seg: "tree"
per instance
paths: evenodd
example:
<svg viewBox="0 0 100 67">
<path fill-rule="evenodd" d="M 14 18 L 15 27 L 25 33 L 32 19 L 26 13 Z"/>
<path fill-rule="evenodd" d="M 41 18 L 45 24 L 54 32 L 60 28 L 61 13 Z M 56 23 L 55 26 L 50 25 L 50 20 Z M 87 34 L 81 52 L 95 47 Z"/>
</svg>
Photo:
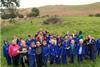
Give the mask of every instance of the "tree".
<svg viewBox="0 0 100 67">
<path fill-rule="evenodd" d="M 11 19 L 16 17 L 17 12 L 16 8 L 20 6 L 19 4 L 19 0 L 1 0 L 1 5 L 0 3 L 1 7 L 1 18 L 3 16 L 4 18 L 4 15 L 7 19 L 11 18 Z"/>
<path fill-rule="evenodd" d="M 37 17 L 35 16 L 39 16 L 39 9 L 37 8 L 32 8 L 32 14 L 31 12 L 32 16 Z"/>
</svg>

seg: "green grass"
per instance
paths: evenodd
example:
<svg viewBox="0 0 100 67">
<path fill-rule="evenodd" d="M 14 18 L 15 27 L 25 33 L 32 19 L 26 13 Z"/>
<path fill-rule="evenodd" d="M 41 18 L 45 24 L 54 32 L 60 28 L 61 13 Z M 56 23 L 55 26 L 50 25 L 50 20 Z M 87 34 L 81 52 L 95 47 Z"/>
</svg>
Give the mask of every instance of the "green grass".
<svg viewBox="0 0 100 67">
<path fill-rule="evenodd" d="M 65 34 L 67 31 L 72 32 L 77 31 L 75 32 L 82 30 L 84 34 L 84 37 L 89 34 L 90 34 L 94 37 L 96 38 L 100 38 L 100 17 L 60 17 L 63 21 L 63 23 L 59 24 L 41 25 L 43 24 L 41 22 L 47 18 L 36 18 L 32 19 L 32 20 L 33 23 L 29 23 L 31 22 L 31 20 L 26 20 L 21 22 L 17 22 L 16 24 L 5 26 L 7 27 L 3 26 L 1 28 L 1 33 L 2 37 L 0 36 L 1 41 L 2 43 L 3 39 L 7 38 L 10 42 L 11 40 L 13 35 L 17 35 L 19 37 L 17 38 L 22 37 L 26 38 L 28 33 L 31 33 L 29 34 L 33 35 L 41 28 L 45 30 L 47 30 L 51 33 L 55 33 L 58 34 L 60 33 Z M 90 60 L 86 60 L 81 64 L 79 65 L 76 60 L 74 64 L 70 64 L 62 65 L 63 64 L 58 65 L 54 64 L 55 65 L 50 65 L 48 64 L 49 67 L 67 67 L 65 66 L 70 67 L 79 67 L 77 66 L 84 67 L 100 67 L 99 61 L 100 63 L 100 57 L 97 57 L 97 59 L 95 63 L 91 62 Z M 1 58 L 0 58 L 2 62 L 0 62 L 1 65 L 5 67 L 7 67 L 4 57 L 3 58 L 1 53 L 0 57 L 1 55 Z M 10 65 L 9 67 L 11 67 Z"/>
</svg>

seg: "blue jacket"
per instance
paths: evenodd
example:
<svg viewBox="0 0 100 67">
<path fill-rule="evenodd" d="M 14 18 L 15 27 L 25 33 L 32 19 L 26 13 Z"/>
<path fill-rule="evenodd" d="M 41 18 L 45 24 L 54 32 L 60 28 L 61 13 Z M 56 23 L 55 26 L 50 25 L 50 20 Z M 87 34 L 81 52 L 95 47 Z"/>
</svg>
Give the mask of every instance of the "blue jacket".
<svg viewBox="0 0 100 67">
<path fill-rule="evenodd" d="M 28 40 L 27 38 L 26 43 L 26 45 L 29 46 L 31 45 L 32 40 Z"/>
<path fill-rule="evenodd" d="M 70 40 L 66 43 L 64 40 L 62 43 L 62 49 L 67 49 L 67 47 L 70 47 Z"/>
<path fill-rule="evenodd" d="M 29 56 L 33 56 L 34 57 L 36 52 L 35 51 L 35 46 L 34 48 L 30 47 L 29 51 L 28 49 L 28 54 Z"/>
<path fill-rule="evenodd" d="M 78 44 L 77 49 L 77 54 L 79 54 L 79 51 L 80 47 L 82 47 L 82 53 L 80 54 L 84 55 L 85 53 L 85 48 L 84 44 L 81 46 L 79 45 L 81 44 Z"/>
<path fill-rule="evenodd" d="M 46 38 L 47 44 L 51 44 L 49 43 L 50 37 L 50 35 L 46 36 Z"/>
<path fill-rule="evenodd" d="M 21 42 L 20 40 L 18 43 L 18 44 L 20 47 L 22 43 Z"/>
<path fill-rule="evenodd" d="M 78 45 L 79 39 L 77 37 L 72 38 L 74 39 L 76 45 L 77 43 Z"/>
<path fill-rule="evenodd" d="M 56 45 L 55 47 L 56 51 L 56 56 L 60 56 L 61 54 L 61 48 L 62 50 L 61 46 Z"/>
<path fill-rule="evenodd" d="M 56 46 L 51 44 L 50 45 L 49 50 L 49 54 L 52 55 L 54 55 L 55 57 L 56 53 Z"/>
<path fill-rule="evenodd" d="M 33 42 L 36 44 L 36 39 L 35 38 L 30 41 Z"/>
<path fill-rule="evenodd" d="M 70 54 L 77 55 L 77 51 L 78 47 L 77 44 L 74 44 L 73 49 L 71 46 L 70 49 Z"/>
<path fill-rule="evenodd" d="M 43 44 L 42 49 L 42 56 L 44 57 L 45 55 L 45 57 L 49 55 L 49 49 L 47 45 L 44 46 Z"/>
<path fill-rule="evenodd" d="M 99 50 L 100 48 L 100 39 L 97 39 L 96 41 L 96 45 Z"/>
<path fill-rule="evenodd" d="M 5 44 L 4 42 L 3 49 L 3 56 L 5 57 L 9 55 L 8 52 L 9 44 Z"/>
<path fill-rule="evenodd" d="M 61 55 L 66 55 L 66 50 L 70 50 L 67 48 L 70 47 L 65 41 L 62 42 L 61 51 Z"/>
</svg>

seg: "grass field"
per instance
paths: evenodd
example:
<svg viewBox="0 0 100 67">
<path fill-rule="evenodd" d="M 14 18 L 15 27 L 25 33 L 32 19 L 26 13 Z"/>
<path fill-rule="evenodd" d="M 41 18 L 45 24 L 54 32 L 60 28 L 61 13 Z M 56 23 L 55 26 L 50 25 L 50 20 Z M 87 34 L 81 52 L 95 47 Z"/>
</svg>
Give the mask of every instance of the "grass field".
<svg viewBox="0 0 100 67">
<path fill-rule="evenodd" d="M 31 20 L 24 20 L 20 22 L 16 22 L 15 24 L 10 24 L 7 26 L 2 26 L 1 29 L 1 35 L 3 36 L 0 36 L 1 41 L 0 45 L 2 43 L 3 39 L 7 38 L 10 42 L 11 40 L 13 35 L 17 35 L 19 39 L 19 37 L 24 37 L 26 40 L 27 34 L 35 35 L 34 34 L 41 28 L 45 30 L 47 30 L 51 33 L 59 34 L 60 33 L 64 34 L 69 31 L 70 32 L 78 31 L 82 30 L 84 34 L 85 37 L 86 35 L 90 34 L 94 37 L 96 38 L 100 38 L 100 17 L 59 17 L 61 18 L 63 22 L 60 25 L 59 23 L 57 24 L 43 25 L 41 22 L 47 18 L 35 18 Z M 79 67 L 77 66 L 84 67 L 100 67 L 100 56 L 98 57 L 97 58 L 96 62 L 93 62 L 89 60 L 83 60 L 85 61 L 81 64 L 78 64 L 76 59 L 74 64 L 70 64 L 62 65 L 63 64 L 58 65 L 54 64 L 55 65 L 49 65 L 48 63 L 48 67 Z M 4 57 L 3 58 L 1 53 L 0 57 L 1 56 L 0 60 L 1 67 L 7 67 Z M 0 51 L 2 54 L 2 50 Z M 32 24 L 31 22 L 32 20 Z M 9 67 L 11 67 L 10 65 Z M 0 48 L 1 49 L 3 48 Z"/>
</svg>

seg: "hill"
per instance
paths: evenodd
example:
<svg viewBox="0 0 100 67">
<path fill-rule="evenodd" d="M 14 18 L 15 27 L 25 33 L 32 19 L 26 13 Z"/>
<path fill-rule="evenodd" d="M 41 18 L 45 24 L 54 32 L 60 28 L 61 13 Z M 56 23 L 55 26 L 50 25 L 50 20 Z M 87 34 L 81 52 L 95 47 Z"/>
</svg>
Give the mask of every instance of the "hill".
<svg viewBox="0 0 100 67">
<path fill-rule="evenodd" d="M 89 14 L 93 14 L 100 13 L 100 2 L 98 2 L 96 3 L 84 5 L 50 5 L 39 7 L 40 12 L 40 16 L 44 16 L 47 15 L 51 16 L 55 15 L 60 16 L 88 16 Z M 24 15 L 28 14 L 29 12 L 30 14 L 31 8 L 21 8 L 23 9 L 19 9 L 19 13 L 20 13 Z"/>
</svg>

